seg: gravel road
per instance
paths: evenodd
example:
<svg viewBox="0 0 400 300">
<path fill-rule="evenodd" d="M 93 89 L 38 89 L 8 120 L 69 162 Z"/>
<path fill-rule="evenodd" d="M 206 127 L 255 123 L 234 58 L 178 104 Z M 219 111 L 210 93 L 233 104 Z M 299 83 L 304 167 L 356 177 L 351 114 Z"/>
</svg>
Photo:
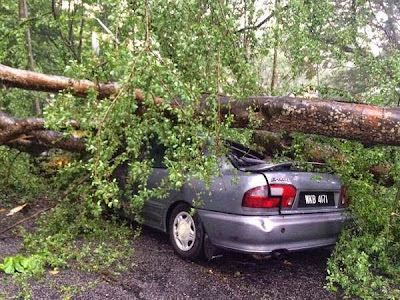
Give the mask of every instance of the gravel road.
<svg viewBox="0 0 400 300">
<path fill-rule="evenodd" d="M 89 300 L 106 299 L 254 299 L 276 300 L 283 299 L 337 299 L 336 295 L 327 291 L 323 288 L 326 274 L 326 261 L 330 254 L 329 250 L 324 249 L 288 254 L 283 260 L 270 259 L 258 260 L 252 257 L 235 253 L 227 253 L 221 257 L 208 262 L 194 263 L 182 260 L 175 256 L 173 250 L 169 245 L 167 236 L 151 229 L 144 229 L 140 237 L 132 241 L 132 246 L 135 250 L 133 256 L 126 259 L 127 270 L 116 277 L 105 272 L 95 274 L 87 273 L 75 269 L 62 270 L 56 275 L 47 274 L 43 279 L 30 281 L 30 288 L 34 299 L 85 299 Z M 0 238 L 0 261 L 4 256 L 17 253 L 20 246 L 21 238 L 9 234 Z M 18 293 L 19 289 L 7 275 L 0 273 L 0 299 L 9 297 Z"/>
</svg>

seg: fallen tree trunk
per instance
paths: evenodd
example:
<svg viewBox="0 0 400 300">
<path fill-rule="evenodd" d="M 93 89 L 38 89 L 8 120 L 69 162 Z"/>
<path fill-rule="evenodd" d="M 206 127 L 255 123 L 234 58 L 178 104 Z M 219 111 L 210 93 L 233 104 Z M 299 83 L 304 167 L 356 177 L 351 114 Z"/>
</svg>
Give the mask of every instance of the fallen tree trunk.
<svg viewBox="0 0 400 300">
<path fill-rule="evenodd" d="M 68 151 L 77 152 L 81 152 L 85 151 L 85 145 L 83 140 L 74 137 L 66 138 L 61 133 L 45 129 L 44 120 L 40 118 L 31 118 L 21 119 L 15 118 L 0 111 L 0 145 L 7 145 L 11 147 L 14 147 L 27 152 L 34 152 L 36 153 L 41 152 L 49 148 L 56 148 Z"/>
<path fill-rule="evenodd" d="M 233 127 L 244 128 L 249 126 L 252 119 L 256 119 L 259 125 L 258 130 L 276 132 L 297 132 L 322 135 L 360 141 L 369 144 L 400 145 L 400 109 L 380 107 L 371 105 L 314 99 L 304 99 L 288 97 L 253 97 L 245 101 L 234 101 L 226 96 L 219 97 L 221 118 L 233 115 Z M 51 92 L 69 91 L 79 96 L 84 96 L 91 90 L 97 91 L 100 98 L 109 97 L 119 91 L 122 86 L 117 83 L 98 84 L 87 80 L 78 80 L 59 76 L 49 75 L 24 70 L 14 69 L 0 64 L 0 82 L 8 86 L 40 91 Z M 44 122 L 42 119 L 15 119 L 2 113 L 0 117 L 0 144 L 5 144 L 22 135 L 32 135 L 36 138 L 36 142 L 70 151 L 81 151 L 83 143 L 76 139 L 71 140 L 61 139 L 55 132 L 42 131 Z M 206 107 L 203 100 L 197 112 L 201 113 Z M 135 96 L 139 103 L 144 99 L 138 91 Z M 171 102 L 171 106 L 176 106 L 175 102 Z M 7 120 L 12 120 L 8 125 Z M 163 100 L 157 99 L 157 103 Z"/>
<path fill-rule="evenodd" d="M 288 97 L 254 97 L 242 102 L 235 102 L 229 105 L 230 101 L 228 97 L 221 97 L 221 110 L 224 115 L 229 113 L 234 115 L 234 126 L 241 128 L 247 127 L 250 123 L 250 119 L 257 118 L 259 125 L 258 130 L 264 130 L 274 132 L 297 132 L 321 135 L 359 141 L 368 144 L 400 145 L 400 109 L 396 108 L 388 108 L 364 104 L 343 102 L 315 99 L 304 99 Z"/>
</svg>

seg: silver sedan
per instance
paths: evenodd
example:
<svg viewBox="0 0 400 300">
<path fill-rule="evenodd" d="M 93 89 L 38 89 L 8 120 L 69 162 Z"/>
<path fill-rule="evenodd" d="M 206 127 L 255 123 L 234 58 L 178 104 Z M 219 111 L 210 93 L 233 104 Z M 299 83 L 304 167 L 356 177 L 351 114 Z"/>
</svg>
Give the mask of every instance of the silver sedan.
<svg viewBox="0 0 400 300">
<path fill-rule="evenodd" d="M 206 190 L 204 182 L 193 180 L 183 185 L 181 189 L 170 193 L 165 199 L 150 199 L 145 203 L 143 211 L 144 224 L 162 231 L 168 233 L 173 248 L 180 257 L 193 260 L 205 255 L 210 259 L 219 249 L 223 249 L 251 253 L 270 253 L 276 251 L 291 251 L 328 246 L 335 243 L 346 219 L 347 201 L 340 180 L 335 176 L 327 172 L 310 172 L 296 170 L 293 163 L 289 162 L 274 164 L 263 160 L 261 155 L 243 146 L 233 142 L 228 142 L 229 154 L 221 160 L 221 177 L 214 177 L 210 190 Z M 168 176 L 167 169 L 162 166 L 163 147 L 153 147 L 156 164 L 148 182 L 148 188 L 156 188 L 163 179 Z M 202 205 L 193 211 L 191 209 L 200 191 L 206 191 L 202 196 Z"/>
</svg>

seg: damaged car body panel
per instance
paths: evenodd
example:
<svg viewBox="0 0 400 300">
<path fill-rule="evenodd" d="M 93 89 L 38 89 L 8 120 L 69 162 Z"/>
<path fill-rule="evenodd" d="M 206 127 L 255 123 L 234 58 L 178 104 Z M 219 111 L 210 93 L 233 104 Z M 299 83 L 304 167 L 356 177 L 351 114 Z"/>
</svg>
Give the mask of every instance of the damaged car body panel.
<svg viewBox="0 0 400 300">
<path fill-rule="evenodd" d="M 220 176 L 212 179 L 211 186 L 207 189 L 203 181 L 195 180 L 188 180 L 179 191 L 172 191 L 163 199 L 150 199 L 146 201 L 143 210 L 144 224 L 163 231 L 169 234 L 172 246 L 177 254 L 186 259 L 196 259 L 203 254 L 204 240 L 218 248 L 250 253 L 268 253 L 279 250 L 292 251 L 327 246 L 335 243 L 347 217 L 347 201 L 340 181 L 334 174 L 319 171 L 320 164 L 310 164 L 310 168 L 318 171 L 297 171 L 293 162 L 269 163 L 263 160 L 261 155 L 245 147 L 233 142 L 228 142 L 229 153 L 220 159 Z M 155 166 L 148 180 L 148 188 L 158 187 L 162 179 L 168 176 L 168 170 L 161 166 Z M 192 207 L 196 207 L 194 215 Z"/>
</svg>

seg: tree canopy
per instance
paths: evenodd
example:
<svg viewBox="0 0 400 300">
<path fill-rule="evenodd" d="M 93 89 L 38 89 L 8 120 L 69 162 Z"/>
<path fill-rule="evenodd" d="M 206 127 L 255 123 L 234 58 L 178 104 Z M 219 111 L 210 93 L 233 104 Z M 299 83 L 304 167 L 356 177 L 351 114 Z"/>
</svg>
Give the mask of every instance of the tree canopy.
<svg viewBox="0 0 400 300">
<path fill-rule="evenodd" d="M 199 0 L 179 1 L 145 0 L 129 1 L 51 0 L 20 0 L 0 2 L 0 107 L 0 142 L 26 151 L 34 143 L 42 145 L 34 155 L 53 147 L 68 150 L 79 147 L 78 153 L 68 155 L 67 162 L 51 174 L 57 188 L 62 189 L 79 179 L 85 179 L 73 200 L 83 204 L 86 218 L 99 216 L 106 206 L 119 208 L 123 197 L 115 176 L 119 165 L 129 165 L 127 185 L 136 193 L 126 195 L 131 212 L 137 217 L 144 200 L 151 195 L 161 197 L 172 188 L 178 188 L 187 180 L 194 177 L 208 182 L 218 174 L 217 156 L 224 151 L 222 139 L 232 139 L 251 144 L 275 159 L 318 160 L 328 163 L 348 186 L 354 224 L 344 232 L 328 264 L 328 286 L 333 289 L 341 288 L 346 295 L 355 294 L 363 298 L 395 298 L 399 296 L 400 267 L 396 258 L 399 254 L 400 151 L 395 147 L 371 145 L 377 144 L 398 145 L 400 83 L 400 4 L 393 0 L 329 0 L 315 1 L 293 0 L 258 1 L 254 0 L 215 1 Z M 155 136 L 168 148 L 164 163 L 169 169 L 169 180 L 153 190 L 145 188 L 152 162 L 147 152 Z M 30 169 L 31 179 L 43 176 L 37 164 L 26 155 L 16 156 L 18 150 L 1 147 L 2 174 L 10 174 L 10 164 L 18 163 L 15 172 Z M 30 70 L 25 85 L 36 74 L 58 75 L 57 84 L 67 84 L 67 88 L 43 88 L 43 82 L 32 87 L 17 83 L 15 75 L 3 75 L 16 69 Z M 297 131 L 343 138 L 350 137 L 363 143 L 300 134 L 258 135 L 257 129 L 285 132 Z M 38 185 L 34 180 L 21 181 L 11 175 L 15 181 L 4 180 L 4 189 L 21 186 Z M 287 113 L 295 100 L 297 107 L 317 107 L 299 115 Z M 340 111 L 343 122 L 336 122 L 329 108 Z M 198 151 L 206 146 L 211 148 L 211 156 L 203 157 Z M 249 98 L 263 95 L 280 96 L 267 98 Z M 60 152 L 52 150 L 51 155 L 60 157 Z M 272 144 L 279 146 L 271 150 L 267 147 Z"/>
</svg>

